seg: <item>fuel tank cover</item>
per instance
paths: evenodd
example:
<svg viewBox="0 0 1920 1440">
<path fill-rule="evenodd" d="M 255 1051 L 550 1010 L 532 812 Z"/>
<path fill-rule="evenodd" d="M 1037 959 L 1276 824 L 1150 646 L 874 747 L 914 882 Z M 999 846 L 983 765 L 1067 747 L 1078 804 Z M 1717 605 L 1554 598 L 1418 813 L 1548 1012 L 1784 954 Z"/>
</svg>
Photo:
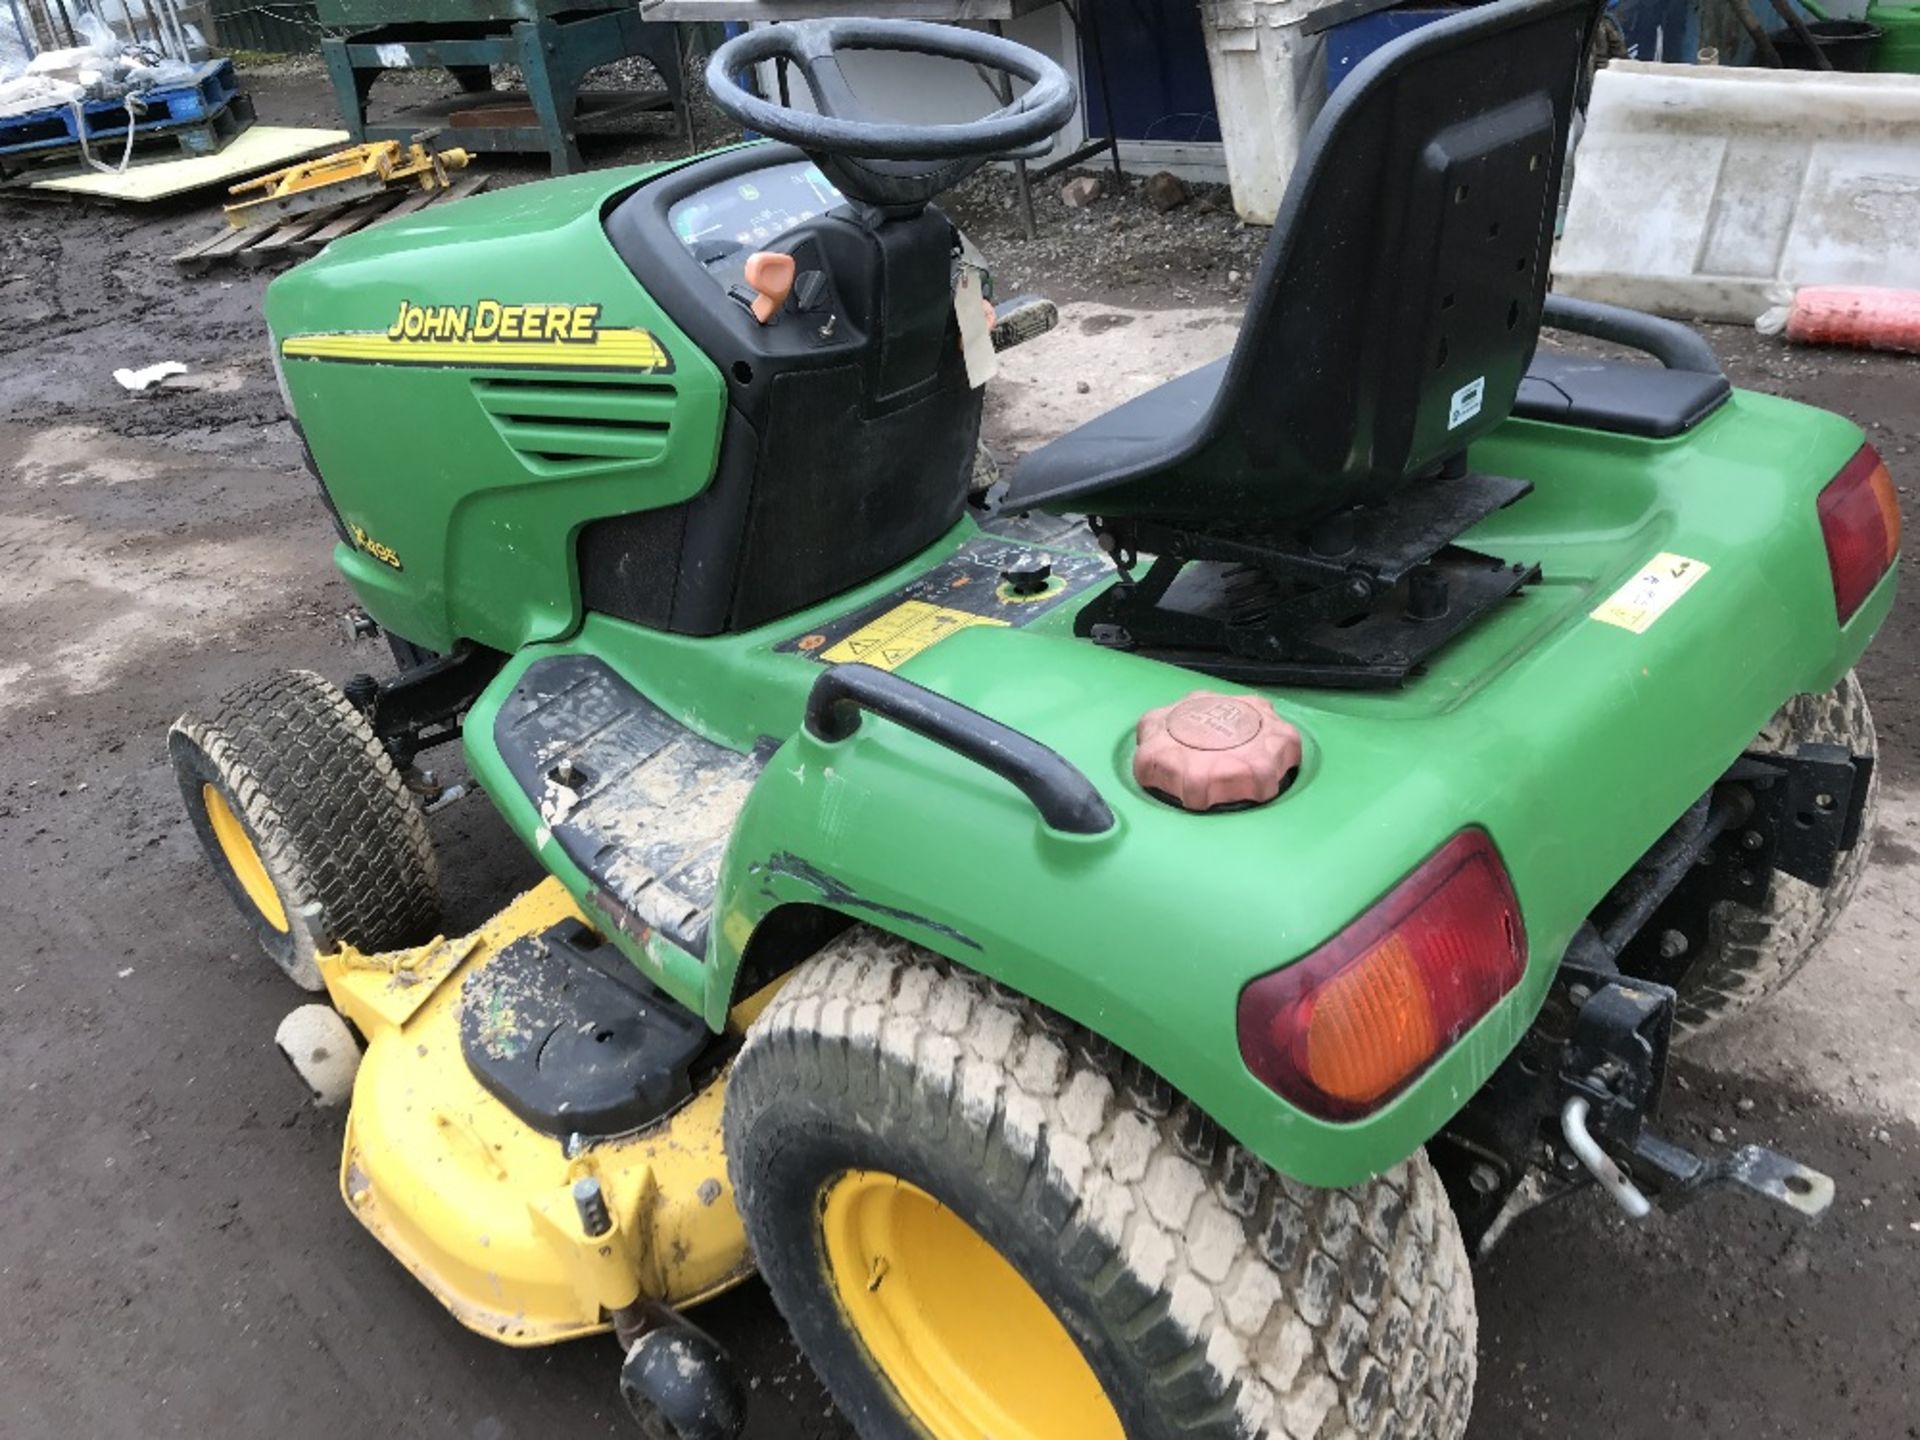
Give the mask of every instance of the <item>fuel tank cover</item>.
<svg viewBox="0 0 1920 1440">
<path fill-rule="evenodd" d="M 1270 801 L 1278 796 L 1302 761 L 1302 742 L 1298 730 L 1280 716 L 1265 698 L 1198 690 L 1171 705 L 1151 710 L 1138 721 L 1133 769 L 1136 781 L 1156 796 L 1187 811 L 1200 812 L 1240 809 Z"/>
</svg>

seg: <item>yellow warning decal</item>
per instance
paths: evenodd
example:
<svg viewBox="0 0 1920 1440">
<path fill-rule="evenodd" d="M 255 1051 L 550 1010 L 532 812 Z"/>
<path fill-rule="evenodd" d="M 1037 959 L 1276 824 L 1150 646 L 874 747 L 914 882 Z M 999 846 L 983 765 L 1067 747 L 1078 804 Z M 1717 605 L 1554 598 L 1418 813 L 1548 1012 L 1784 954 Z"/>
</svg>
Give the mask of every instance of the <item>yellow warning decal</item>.
<svg viewBox="0 0 1920 1440">
<path fill-rule="evenodd" d="M 1591 618 L 1642 635 L 1711 569 L 1706 563 L 1663 551 L 1656 556 L 1604 603 L 1591 612 Z"/>
<path fill-rule="evenodd" d="M 1007 627 L 1006 621 L 909 599 L 859 628 L 819 654 L 818 658 L 828 663 L 861 662 L 889 671 L 961 629 L 977 626 Z"/>
</svg>

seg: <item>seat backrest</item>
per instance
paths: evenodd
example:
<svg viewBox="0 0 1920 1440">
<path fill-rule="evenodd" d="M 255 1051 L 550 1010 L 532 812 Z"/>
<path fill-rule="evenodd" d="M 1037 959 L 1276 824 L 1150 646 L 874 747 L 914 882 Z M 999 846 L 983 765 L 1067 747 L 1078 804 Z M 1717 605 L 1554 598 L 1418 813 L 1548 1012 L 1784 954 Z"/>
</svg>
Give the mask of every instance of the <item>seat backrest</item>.
<svg viewBox="0 0 1920 1440">
<path fill-rule="evenodd" d="M 1537 340 L 1569 125 L 1596 0 L 1500 0 L 1419 29 L 1370 56 L 1331 97 L 1303 147 L 1262 262 L 1240 336 L 1217 396 L 1185 457 L 1166 474 L 1124 485 L 1088 508 L 1212 517 L 1243 523 L 1298 524 L 1350 504 L 1378 500 L 1408 480 L 1430 473 L 1507 417 Z"/>
</svg>

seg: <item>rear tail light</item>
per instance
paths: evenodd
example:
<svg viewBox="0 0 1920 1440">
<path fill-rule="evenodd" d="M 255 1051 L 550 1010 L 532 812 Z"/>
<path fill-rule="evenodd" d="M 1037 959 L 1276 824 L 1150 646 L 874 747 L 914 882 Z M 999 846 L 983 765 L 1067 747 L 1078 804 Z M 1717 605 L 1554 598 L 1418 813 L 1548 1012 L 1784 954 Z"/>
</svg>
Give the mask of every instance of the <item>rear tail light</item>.
<svg viewBox="0 0 1920 1440">
<path fill-rule="evenodd" d="M 1522 919 L 1510 881 L 1487 834 L 1471 828 L 1457 835 L 1345 930 L 1307 957 L 1247 985 L 1238 1002 L 1238 1040 L 1243 1060 L 1260 1081 L 1308 1112 L 1329 1119 L 1351 1119 L 1370 1113 L 1402 1090 L 1518 984 L 1526 968 L 1526 944 Z"/>
<path fill-rule="evenodd" d="M 1828 555 L 1839 623 L 1846 624 L 1896 561 L 1901 537 L 1901 520 L 1895 488 L 1886 465 L 1871 445 L 1864 445 L 1819 495 L 1818 512 Z"/>
</svg>

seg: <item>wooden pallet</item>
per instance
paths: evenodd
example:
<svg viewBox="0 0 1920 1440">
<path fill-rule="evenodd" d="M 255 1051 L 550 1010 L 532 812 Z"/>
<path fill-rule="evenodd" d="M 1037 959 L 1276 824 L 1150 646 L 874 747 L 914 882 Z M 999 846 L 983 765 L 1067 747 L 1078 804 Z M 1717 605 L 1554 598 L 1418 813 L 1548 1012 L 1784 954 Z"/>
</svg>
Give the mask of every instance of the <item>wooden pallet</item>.
<svg viewBox="0 0 1920 1440">
<path fill-rule="evenodd" d="M 138 118 L 130 114 L 123 100 L 83 100 L 75 106 L 58 105 L 0 119 L 0 152 L 18 159 L 41 154 L 78 153 L 84 140 L 96 153 L 114 153 L 125 144 L 128 126 L 132 122 L 136 139 L 206 126 L 240 99 L 232 61 L 222 58 L 199 65 L 188 83 L 142 93 L 136 103 L 141 107 Z M 204 138 L 199 145 L 181 142 L 189 151 L 210 148 Z"/>
<path fill-rule="evenodd" d="M 165 162 L 171 158 L 187 159 L 218 154 L 253 125 L 256 117 L 252 98 L 243 91 L 228 104 L 207 116 L 152 130 L 136 128 L 132 167 Z M 82 161 L 79 145 L 0 154 L 0 173 L 7 191 L 28 187 L 39 181 L 84 176 L 97 173 Z M 90 142 L 93 154 L 104 162 L 117 164 L 124 150 L 126 133 L 123 125 L 116 136 Z"/>
<path fill-rule="evenodd" d="M 258 268 L 311 257 L 333 240 L 388 220 L 413 214 L 433 204 L 478 194 L 488 186 L 489 175 L 466 175 L 445 188 L 428 191 L 413 189 L 396 190 L 291 218 L 276 225 L 234 229 L 224 225 L 217 234 L 172 256 L 172 263 L 186 274 L 199 274 L 218 267 Z"/>
</svg>

